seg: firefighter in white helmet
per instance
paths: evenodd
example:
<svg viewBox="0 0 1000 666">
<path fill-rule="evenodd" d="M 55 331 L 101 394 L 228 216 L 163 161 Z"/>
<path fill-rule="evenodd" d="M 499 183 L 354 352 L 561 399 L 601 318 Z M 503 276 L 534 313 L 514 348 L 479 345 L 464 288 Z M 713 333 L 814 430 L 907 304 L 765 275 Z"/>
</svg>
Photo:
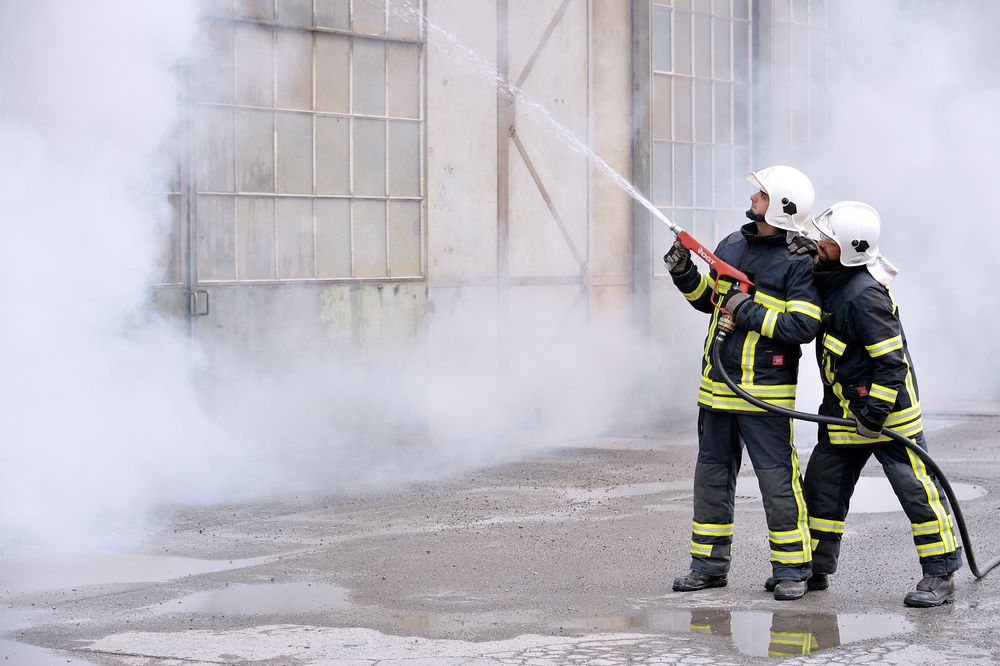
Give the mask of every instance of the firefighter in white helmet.
<svg viewBox="0 0 1000 666">
<path fill-rule="evenodd" d="M 938 606 L 950 600 L 954 593 L 953 573 L 960 568 L 961 558 L 953 530 L 950 512 L 939 482 L 914 453 L 882 434 L 883 427 L 892 428 L 926 450 L 916 378 L 896 305 L 887 287 L 898 270 L 879 253 L 880 216 L 869 204 L 843 200 L 821 213 L 811 222 L 819 236 L 814 278 L 823 298 L 824 326 L 816 348 L 825 390 L 820 414 L 854 420 L 855 427 L 819 425 L 819 441 L 811 456 L 804 481 L 813 549 L 813 575 L 808 584 L 812 589 L 828 587 L 827 575 L 835 573 L 850 500 L 863 467 L 873 454 L 881 464 L 909 520 L 924 578 L 905 596 L 904 604 L 916 607 Z"/>
<path fill-rule="evenodd" d="M 809 256 L 789 253 L 786 235 L 801 232 L 811 212 L 815 192 L 807 176 L 790 166 L 774 166 L 747 174 L 746 179 L 755 187 L 747 217 L 752 221 L 722 240 L 714 252 L 719 258 L 745 273 L 756 285 L 749 297 L 712 271 L 707 275 L 700 274 L 687 251 L 678 241 L 663 258 L 677 287 L 694 308 L 711 315 L 708 342 L 715 336 L 719 312 L 710 302 L 714 286 L 725 295 L 722 306 L 734 314 L 738 328 L 725 348 L 723 362 L 728 372 L 749 393 L 790 408 L 794 403 L 801 344 L 812 340 L 819 331 L 821 312 Z M 811 572 L 811 550 L 800 468 L 792 440 L 791 420 L 754 407 L 731 392 L 708 356 L 706 344 L 702 362 L 698 427 L 699 451 L 695 471 L 690 573 L 674 580 L 674 591 L 691 591 L 727 585 L 734 525 L 735 488 L 744 442 L 761 487 L 769 533 L 769 547 L 776 600 L 800 599 L 805 593 Z"/>
</svg>

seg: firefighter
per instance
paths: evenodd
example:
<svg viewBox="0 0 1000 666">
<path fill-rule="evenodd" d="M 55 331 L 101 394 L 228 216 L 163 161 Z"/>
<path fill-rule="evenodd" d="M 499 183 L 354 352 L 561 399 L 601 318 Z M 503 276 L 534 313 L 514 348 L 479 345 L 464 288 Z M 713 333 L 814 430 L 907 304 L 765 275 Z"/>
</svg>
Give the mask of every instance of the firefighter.
<svg viewBox="0 0 1000 666">
<path fill-rule="evenodd" d="M 673 582 L 675 592 L 726 586 L 731 557 L 736 479 L 745 445 L 760 485 L 767 521 L 775 600 L 791 600 L 803 597 L 811 570 L 808 518 L 790 420 L 752 406 L 731 392 L 710 360 L 710 345 L 715 335 L 720 312 L 710 301 L 716 287 L 725 309 L 733 313 L 738 327 L 724 351 L 723 362 L 729 374 L 749 393 L 782 406 L 793 407 L 801 345 L 813 339 L 821 327 L 821 313 L 809 255 L 793 254 L 786 245 L 788 232 L 799 232 L 807 221 L 814 199 L 814 188 L 806 176 L 792 167 L 779 165 L 749 173 L 746 178 L 756 188 L 746 215 L 751 221 L 721 241 L 715 255 L 745 273 L 756 286 L 750 296 L 734 288 L 728 278 L 717 279 L 717 273 L 700 274 L 686 249 L 677 241 L 663 258 L 675 284 L 694 308 L 711 316 L 702 362 L 698 424 L 699 449 L 695 470 L 690 572 Z"/>
<path fill-rule="evenodd" d="M 855 428 L 820 424 L 818 443 L 810 457 L 805 479 L 805 491 L 813 549 L 813 576 L 808 585 L 826 588 L 829 574 L 835 573 L 851 496 L 864 465 L 872 454 L 880 462 L 908 518 L 923 575 L 915 590 L 905 595 L 904 604 L 914 607 L 932 607 L 948 602 L 954 594 L 953 573 L 962 565 L 950 513 L 939 482 L 912 451 L 882 435 L 882 427 L 892 428 L 926 450 L 916 378 L 896 304 L 887 286 L 898 271 L 879 254 L 880 218 L 875 209 L 861 202 L 846 201 L 835 204 L 812 221 L 819 234 L 814 278 L 822 296 L 825 323 L 816 350 L 825 389 L 820 414 L 854 420 Z"/>
</svg>

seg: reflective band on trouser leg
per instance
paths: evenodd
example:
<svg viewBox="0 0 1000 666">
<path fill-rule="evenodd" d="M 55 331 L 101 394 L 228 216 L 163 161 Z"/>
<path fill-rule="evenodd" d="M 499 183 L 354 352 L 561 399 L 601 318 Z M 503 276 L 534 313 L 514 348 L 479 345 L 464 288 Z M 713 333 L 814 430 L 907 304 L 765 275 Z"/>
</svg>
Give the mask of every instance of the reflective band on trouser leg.
<svg viewBox="0 0 1000 666">
<path fill-rule="evenodd" d="M 907 449 L 907 454 L 916 477 L 922 486 L 931 510 L 937 519 L 920 523 L 911 523 L 916 548 L 921 558 L 950 553 L 958 548 L 952 528 L 952 520 L 941 500 L 941 496 L 937 485 L 929 475 L 923 462 L 911 451 Z"/>
<path fill-rule="evenodd" d="M 778 528 L 792 526 L 792 529 L 769 529 L 768 535 L 770 550 L 770 561 L 775 565 L 799 568 L 812 562 L 812 554 L 805 500 L 802 493 L 797 458 L 792 448 L 792 468 L 758 469 L 756 472 L 763 496 L 768 525 Z"/>
<path fill-rule="evenodd" d="M 728 572 L 731 559 L 735 486 L 735 475 L 730 464 L 698 462 L 695 467 L 694 500 L 694 510 L 690 548 L 692 559 L 692 569 L 711 575 L 720 575 Z"/>
<path fill-rule="evenodd" d="M 783 657 L 809 655 L 814 651 L 819 649 L 819 643 L 811 632 L 779 632 L 772 629 L 770 633 L 770 641 L 768 649 L 768 656 L 777 657 Z"/>
</svg>

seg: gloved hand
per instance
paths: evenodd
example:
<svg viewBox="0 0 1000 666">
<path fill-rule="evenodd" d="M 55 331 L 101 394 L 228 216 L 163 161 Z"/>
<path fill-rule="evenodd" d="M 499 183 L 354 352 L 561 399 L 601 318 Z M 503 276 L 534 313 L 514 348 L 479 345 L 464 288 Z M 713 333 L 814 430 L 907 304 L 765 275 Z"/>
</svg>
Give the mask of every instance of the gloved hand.
<svg viewBox="0 0 1000 666">
<path fill-rule="evenodd" d="M 881 437 L 881 428 L 875 429 L 868 427 L 861 418 L 856 415 L 852 414 L 854 417 L 857 433 L 863 437 L 870 439 L 876 439 Z"/>
<path fill-rule="evenodd" d="M 729 311 L 735 316 L 737 311 L 741 305 L 750 300 L 750 296 L 732 286 L 729 291 L 723 299 L 721 304 L 722 308 Z"/>
<path fill-rule="evenodd" d="M 816 241 L 803 235 L 795 235 L 787 243 L 788 250 L 791 255 L 804 256 L 816 257 L 818 254 L 818 245 Z"/>
<path fill-rule="evenodd" d="M 677 276 L 682 275 L 688 271 L 692 265 L 690 251 L 681 244 L 679 240 L 675 240 L 669 251 L 664 255 L 663 259 L 666 266 L 671 275 Z"/>
</svg>

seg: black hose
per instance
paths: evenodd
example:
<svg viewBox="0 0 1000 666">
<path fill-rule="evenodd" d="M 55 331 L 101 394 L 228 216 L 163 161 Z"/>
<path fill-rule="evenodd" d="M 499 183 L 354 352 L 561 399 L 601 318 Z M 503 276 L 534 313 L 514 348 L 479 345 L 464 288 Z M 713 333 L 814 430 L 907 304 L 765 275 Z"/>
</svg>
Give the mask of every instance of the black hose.
<svg viewBox="0 0 1000 666">
<path fill-rule="evenodd" d="M 981 579 L 1000 563 L 1000 557 L 993 559 L 981 571 L 977 565 L 972 545 L 963 514 L 954 492 L 942 471 L 926 451 L 904 436 L 888 428 L 882 428 L 882 434 L 901 444 L 918 456 L 935 475 L 947 495 L 960 532 L 970 570 L 977 579 Z M 849 419 L 819 415 L 796 411 L 771 404 L 749 394 L 735 383 L 727 373 L 720 359 L 720 349 L 728 334 L 719 327 L 712 349 L 712 361 L 726 384 L 735 394 L 751 404 L 772 413 L 794 419 L 818 423 L 856 427 L 855 421 Z"/>
</svg>

